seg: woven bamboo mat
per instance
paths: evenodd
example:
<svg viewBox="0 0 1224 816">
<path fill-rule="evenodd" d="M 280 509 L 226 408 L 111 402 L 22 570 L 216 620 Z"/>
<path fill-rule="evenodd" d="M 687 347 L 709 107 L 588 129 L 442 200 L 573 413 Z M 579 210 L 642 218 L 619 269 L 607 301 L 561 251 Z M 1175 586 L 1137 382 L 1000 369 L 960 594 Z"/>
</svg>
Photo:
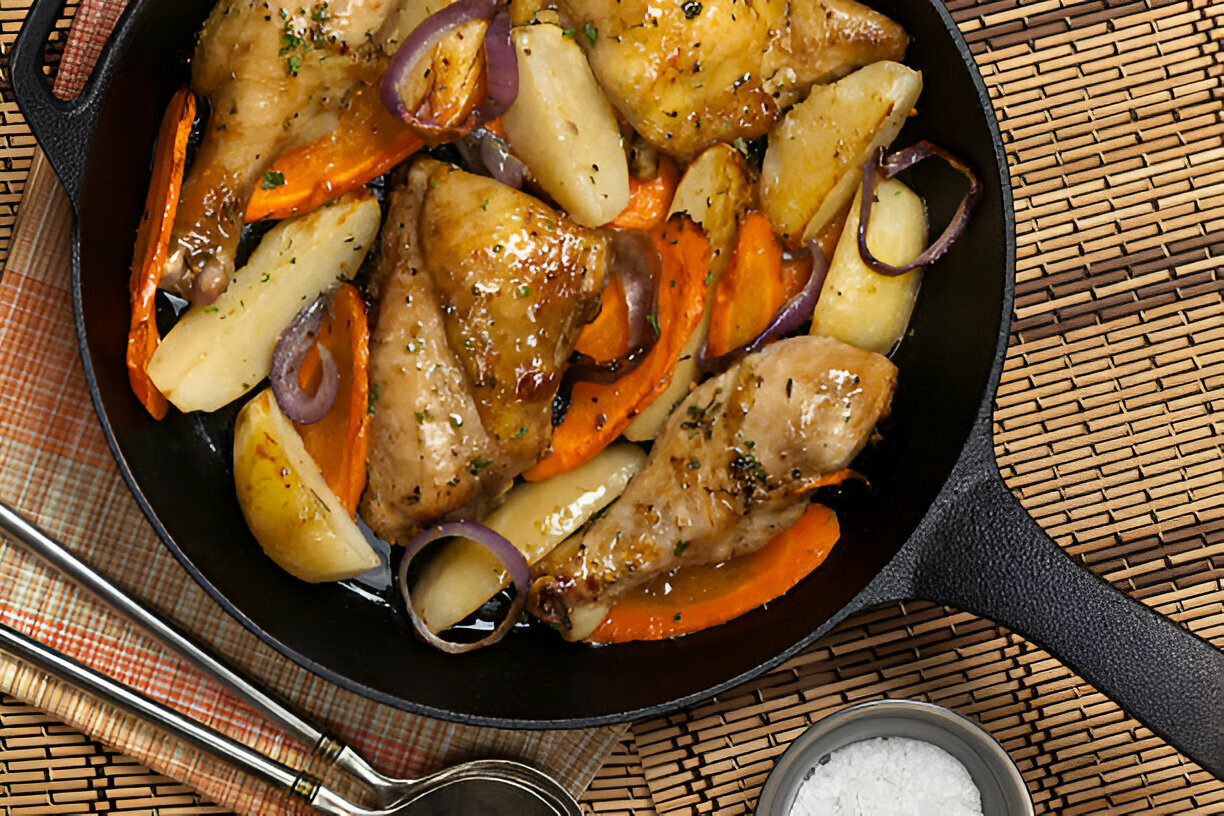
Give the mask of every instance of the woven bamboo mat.
<svg viewBox="0 0 1224 816">
<path fill-rule="evenodd" d="M 1220 646 L 1224 643 L 1224 485 L 1220 413 L 1224 382 L 1224 64 L 1224 4 L 1207 2 L 953 1 L 948 4 L 971 45 L 999 114 L 1016 196 L 1019 256 L 1015 324 L 995 414 L 996 451 L 1006 481 L 1047 531 L 1090 569 Z M 846 704 L 888 696 L 931 700 L 978 720 L 1000 740 L 1022 769 L 1039 813 L 1224 814 L 1224 786 L 1158 739 L 1042 650 L 988 621 L 925 603 L 877 609 L 848 621 L 810 650 L 756 681 L 678 715 L 638 723 L 592 784 L 584 803 L 598 814 L 748 813 L 772 762 L 808 723 Z M 182 790 L 13 702 L 0 709 L 1 786 L 12 796 L 16 770 L 61 787 L 60 808 L 12 812 L 105 812 L 146 800 L 160 812 L 212 812 L 182 798 Z M 0 180 L 0 253 L 28 143 L 7 98 L 0 109 L 8 146 Z M 0 0 L 0 34 L 9 38 L 24 1 Z"/>
</svg>

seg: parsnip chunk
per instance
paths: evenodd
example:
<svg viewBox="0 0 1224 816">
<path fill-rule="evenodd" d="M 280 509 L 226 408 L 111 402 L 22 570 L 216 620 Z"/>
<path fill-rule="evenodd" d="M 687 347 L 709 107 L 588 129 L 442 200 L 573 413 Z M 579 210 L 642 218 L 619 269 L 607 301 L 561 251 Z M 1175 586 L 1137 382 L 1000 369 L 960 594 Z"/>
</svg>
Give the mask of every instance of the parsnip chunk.
<svg viewBox="0 0 1224 816">
<path fill-rule="evenodd" d="M 281 332 L 302 308 L 356 273 L 376 236 L 381 218 L 379 204 L 364 190 L 274 227 L 263 239 L 244 268 L 238 270 L 226 291 L 210 306 L 192 306 L 167 335 L 150 360 L 147 372 L 156 386 L 180 411 L 215 411 L 243 395 L 268 376 L 272 353 Z"/>
<path fill-rule="evenodd" d="M 501 119 L 515 154 L 528 166 L 546 192 L 577 222 L 586 226 L 597 226 L 610 222 L 625 208 L 629 199 L 628 164 L 615 114 L 591 72 L 581 47 L 557 25 L 543 24 L 514 28 L 512 34 L 519 65 L 519 89 L 515 102 Z"/>
<path fill-rule="evenodd" d="M 869 268 L 860 257 L 858 242 L 860 189 L 854 200 L 813 315 L 811 334 L 832 337 L 865 350 L 887 354 L 905 333 L 920 287 L 922 270 L 918 269 L 898 276 L 882 275 Z M 891 266 L 902 266 L 911 262 L 921 254 L 927 243 L 927 219 L 923 200 L 898 180 L 888 179 L 878 183 L 867 232 L 867 245 L 873 256 Z"/>
</svg>

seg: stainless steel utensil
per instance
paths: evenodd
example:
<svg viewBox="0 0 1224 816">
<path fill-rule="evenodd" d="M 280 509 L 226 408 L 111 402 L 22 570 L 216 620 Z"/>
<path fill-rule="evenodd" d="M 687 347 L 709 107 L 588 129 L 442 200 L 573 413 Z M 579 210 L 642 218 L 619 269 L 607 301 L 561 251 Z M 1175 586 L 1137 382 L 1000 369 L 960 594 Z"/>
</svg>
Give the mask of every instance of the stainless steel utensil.
<svg viewBox="0 0 1224 816">
<path fill-rule="evenodd" d="M 176 737 L 281 786 L 323 812 L 346 816 L 387 816 L 391 814 L 468 813 L 579 816 L 582 812 L 573 797 L 553 779 L 526 764 L 504 760 L 481 760 L 462 764 L 416 780 L 391 778 L 379 772 L 350 747 L 316 727 L 233 670 L 113 585 L 8 505 L 0 501 L 0 528 L 12 539 L 227 688 L 303 744 L 314 747 L 306 767 L 321 769 L 313 773 L 294 770 L 117 682 L 7 626 L 0 625 L 0 649 L 131 712 Z M 347 775 L 369 791 L 373 802 L 368 806 L 354 804 L 316 778 L 328 769 Z"/>
</svg>

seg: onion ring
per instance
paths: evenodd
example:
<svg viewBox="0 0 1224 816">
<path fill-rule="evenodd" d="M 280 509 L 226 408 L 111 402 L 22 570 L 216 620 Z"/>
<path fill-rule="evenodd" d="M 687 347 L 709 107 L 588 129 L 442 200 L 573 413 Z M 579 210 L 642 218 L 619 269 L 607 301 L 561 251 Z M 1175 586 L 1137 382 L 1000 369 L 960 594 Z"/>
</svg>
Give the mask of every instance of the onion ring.
<svg viewBox="0 0 1224 816">
<path fill-rule="evenodd" d="M 479 135 L 479 155 L 480 163 L 492 178 L 515 189 L 521 189 L 528 174 L 528 167 L 510 151 L 509 144 L 491 132 L 482 128 L 475 132 Z"/>
<path fill-rule="evenodd" d="M 944 255 L 955 241 L 964 233 L 973 207 L 981 191 L 981 186 L 975 173 L 956 156 L 926 140 L 922 140 L 885 158 L 884 148 L 880 148 L 872 159 L 864 164 L 862 172 L 862 188 L 857 242 L 860 256 L 865 264 L 877 273 L 890 276 L 900 275 L 932 263 Z M 891 179 L 902 171 L 931 156 L 939 156 L 969 180 L 970 186 L 950 222 L 938 239 L 910 263 L 902 266 L 891 266 L 874 257 L 867 245 L 867 227 L 877 184 L 880 178 Z"/>
<path fill-rule="evenodd" d="M 530 586 L 530 568 L 522 553 L 508 540 L 490 528 L 475 522 L 449 522 L 424 530 L 412 538 L 406 546 L 398 571 L 398 583 L 413 625 L 419 635 L 430 644 L 449 654 L 467 653 L 493 644 L 504 638 L 517 622 L 525 604 L 526 594 Z M 411 561 L 427 545 L 437 540 L 452 537 L 463 537 L 477 542 L 490 551 L 504 566 L 515 589 L 514 599 L 507 614 L 490 634 L 472 643 L 458 643 L 446 640 L 431 631 L 414 607 L 408 585 L 408 571 Z"/>
<path fill-rule="evenodd" d="M 322 321 L 326 300 L 321 296 L 299 312 L 281 333 L 272 354 L 269 378 L 274 396 L 280 409 L 293 421 L 304 424 L 318 422 L 329 412 L 336 398 L 339 378 L 338 368 L 329 351 L 324 346 L 317 346 L 321 367 L 320 382 L 313 395 L 306 392 L 300 384 L 299 370 L 310 349 L 316 346 L 316 340 Z"/>
<path fill-rule="evenodd" d="M 487 71 L 487 101 L 475 110 L 478 121 L 487 122 L 499 117 L 507 111 L 516 99 L 519 87 L 519 77 L 517 55 L 511 37 L 511 20 L 507 10 L 503 9 L 495 14 L 486 30 L 484 41 Z"/>
</svg>

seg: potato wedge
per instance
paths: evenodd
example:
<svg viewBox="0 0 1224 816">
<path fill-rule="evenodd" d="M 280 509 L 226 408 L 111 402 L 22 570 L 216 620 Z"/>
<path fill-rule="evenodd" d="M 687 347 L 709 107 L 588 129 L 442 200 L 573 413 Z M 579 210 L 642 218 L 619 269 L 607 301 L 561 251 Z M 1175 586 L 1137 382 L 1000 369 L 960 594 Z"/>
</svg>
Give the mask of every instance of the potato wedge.
<svg viewBox="0 0 1224 816">
<path fill-rule="evenodd" d="M 811 333 L 831 337 L 866 350 L 886 355 L 905 333 L 921 285 L 922 270 L 918 269 L 898 276 L 882 275 L 869 268 L 860 257 L 857 240 L 861 187 L 854 199 L 814 312 Z M 925 205 L 920 197 L 899 181 L 887 178 L 878 184 L 867 233 L 867 246 L 877 259 L 894 266 L 908 264 L 920 255 L 926 246 L 928 229 Z"/>
<path fill-rule="evenodd" d="M 636 442 L 655 439 L 674 407 L 686 397 L 699 376 L 696 357 L 706 338 L 709 322 L 709 304 L 717 281 L 728 264 L 735 245 L 739 217 L 753 206 L 756 192 L 751 173 L 741 153 L 729 145 L 717 144 L 707 149 L 689 166 L 679 184 L 668 216 L 684 211 L 707 232 L 713 253 L 705 314 L 681 353 L 668 388 L 639 414 L 624 431 L 625 437 Z"/>
<path fill-rule="evenodd" d="M 581 47 L 557 25 L 543 24 L 515 28 L 511 34 L 518 55 L 519 89 L 515 102 L 501 119 L 514 152 L 528 167 L 546 192 L 581 225 L 598 226 L 610 222 L 625 208 L 629 199 L 629 170 L 615 113 L 593 76 Z"/>
<path fill-rule="evenodd" d="M 686 170 L 677 187 L 669 215 L 684 211 L 705 230 L 710 240 L 716 264 L 720 261 L 724 267 L 734 246 L 739 216 L 753 205 L 756 192 L 751 172 L 742 154 L 730 145 L 719 143 L 705 150 Z"/>
<path fill-rule="evenodd" d="M 399 97 L 411 115 L 408 125 L 425 143 L 434 145 L 455 140 L 472 128 L 471 114 L 485 98 L 487 88 L 483 42 L 487 26 L 487 21 L 478 19 L 463 23 L 447 34 L 434 46 L 428 59 L 423 59 L 398 86 Z"/>
<path fill-rule="evenodd" d="M 214 411 L 240 397 L 268 376 L 272 351 L 281 332 L 304 306 L 356 273 L 376 236 L 382 215 L 373 196 L 363 190 L 300 217 L 282 222 L 266 235 L 244 268 L 238 270 L 226 291 L 209 307 L 192 306 L 167 335 L 150 360 L 147 372 L 158 389 L 181 411 Z"/>
<path fill-rule="evenodd" d="M 481 522 L 509 539 L 523 553 L 529 564 L 536 562 L 618 496 L 645 461 L 647 455 L 636 445 L 621 444 L 612 446 L 572 471 L 544 481 L 523 483 L 510 490 L 503 504 Z M 424 566 L 412 593 L 414 607 L 433 631 L 440 632 L 468 616 L 509 583 L 500 561 L 480 544 L 464 539 L 450 541 Z"/>
<path fill-rule="evenodd" d="M 317 465 L 312 461 L 292 424 L 279 408 L 268 388 L 245 405 L 236 419 L 234 450 L 234 474 L 237 497 L 248 526 L 266 554 L 287 572 L 302 580 L 314 583 L 351 578 L 379 565 L 380 560 L 342 504 L 327 485 Z"/>
<path fill-rule="evenodd" d="M 922 90 L 922 74 L 896 62 L 884 61 L 869 65 L 832 84 L 813 87 L 806 100 L 795 106 L 770 134 L 769 145 L 763 161 L 760 185 L 761 206 L 777 233 L 793 245 L 812 238 L 847 205 L 859 182 L 861 166 L 878 147 L 888 145 L 895 139 Z"/>
</svg>

